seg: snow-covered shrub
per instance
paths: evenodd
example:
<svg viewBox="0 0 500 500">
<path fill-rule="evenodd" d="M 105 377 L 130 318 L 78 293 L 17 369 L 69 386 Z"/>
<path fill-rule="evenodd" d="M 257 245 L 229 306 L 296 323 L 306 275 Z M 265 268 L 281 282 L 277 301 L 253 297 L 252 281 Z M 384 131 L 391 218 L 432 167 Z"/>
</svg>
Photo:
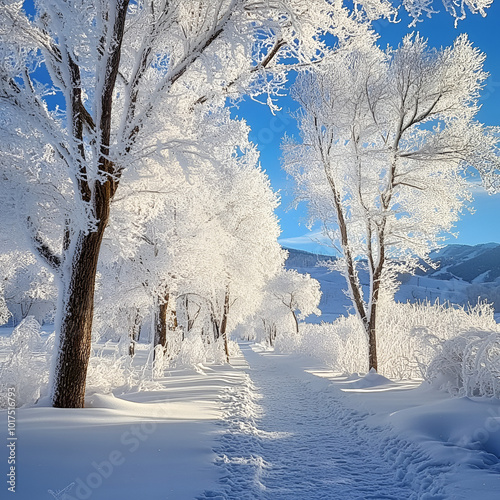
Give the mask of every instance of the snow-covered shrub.
<svg viewBox="0 0 500 500">
<path fill-rule="evenodd" d="M 10 315 L 10 314 L 5 301 L 2 288 L 0 286 L 0 325 L 6 324 L 9 319 Z"/>
<path fill-rule="evenodd" d="M 311 324 L 301 323 L 300 328 L 300 337 L 290 334 L 286 340 L 278 337 L 277 349 L 281 351 L 296 351 L 310 355 L 320 360 L 333 370 L 340 373 L 352 373 L 362 371 L 367 371 L 368 348 L 365 335 L 362 326 L 356 317 L 351 315 L 347 317 L 340 317 L 332 323 Z"/>
<path fill-rule="evenodd" d="M 4 340 L 2 344 L 2 349 L 8 352 L 7 359 L 0 364 L 0 408 L 7 408 L 7 387 L 16 387 L 16 403 L 18 407 L 34 404 L 41 397 L 48 395 L 49 374 L 55 337 L 53 333 L 47 338 L 42 337 L 40 324 L 31 316 L 23 320 L 14 330 L 10 337 Z M 120 345 L 115 343 L 106 343 L 93 348 L 88 367 L 86 393 L 108 393 L 117 388 L 126 388 L 139 387 L 147 375 L 138 368 L 132 366 L 133 359 L 127 354 L 123 356 L 120 352 Z"/>
<path fill-rule="evenodd" d="M 473 331 L 465 332 L 444 342 L 439 352 L 429 364 L 426 374 L 427 380 L 437 387 L 445 390 L 455 396 L 477 396 L 500 397 L 500 331 Z"/>
<path fill-rule="evenodd" d="M 436 354 L 443 342 L 455 337 L 461 332 L 472 330 L 495 330 L 497 326 L 495 321 L 493 308 L 485 303 L 479 303 L 475 306 L 466 308 L 446 303 L 431 303 L 426 301 L 418 303 L 390 303 L 379 309 L 378 335 L 378 351 L 379 373 L 394 379 L 407 379 L 424 377 L 427 367 Z"/>
<path fill-rule="evenodd" d="M 205 362 L 208 356 L 208 350 L 211 349 L 211 344 L 207 346 L 207 345 L 200 336 L 196 335 L 185 339 L 182 344 L 177 361 L 179 365 L 186 366 L 190 366 Z"/>
<path fill-rule="evenodd" d="M 467 331 L 499 331 L 494 318 L 493 308 L 488 304 L 480 303 L 474 307 L 466 308 L 445 304 L 424 302 L 422 303 L 388 303 L 379 309 L 377 346 L 378 364 L 378 372 L 392 379 L 407 379 L 424 378 L 428 366 L 440 350 L 443 343 Z M 290 334 L 278 340 L 278 348 L 283 351 L 301 352 L 318 358 L 334 371 L 344 373 L 364 372 L 368 371 L 367 340 L 359 320 L 354 315 L 346 317 L 340 317 L 332 323 L 323 323 L 319 325 L 301 324 L 299 339 Z"/>
<path fill-rule="evenodd" d="M 88 366 L 86 384 L 86 394 L 93 393 L 110 393 L 117 388 L 125 388 L 129 389 L 139 384 L 139 372 L 132 365 L 132 357 L 127 354 L 122 355 L 120 351 L 120 344 L 116 344 L 111 349 L 107 343 L 92 351 Z"/>
<path fill-rule="evenodd" d="M 7 387 L 16 387 L 16 406 L 20 407 L 28 404 L 32 404 L 47 393 L 50 359 L 52 351 L 54 336 L 52 335 L 47 339 L 43 339 L 40 333 L 40 325 L 33 316 L 28 316 L 15 328 L 10 337 L 8 347 L 9 353 L 6 361 L 0 365 L 0 408 L 7 408 Z"/>
<path fill-rule="evenodd" d="M 209 343 L 205 342 L 201 336 L 191 336 L 182 342 L 179 354 L 175 361 L 177 366 L 194 366 L 201 363 L 225 364 L 226 360 L 223 339 L 221 338 L 216 342 L 213 341 Z M 228 340 L 229 357 L 236 355 L 239 351 L 236 343 Z"/>
</svg>

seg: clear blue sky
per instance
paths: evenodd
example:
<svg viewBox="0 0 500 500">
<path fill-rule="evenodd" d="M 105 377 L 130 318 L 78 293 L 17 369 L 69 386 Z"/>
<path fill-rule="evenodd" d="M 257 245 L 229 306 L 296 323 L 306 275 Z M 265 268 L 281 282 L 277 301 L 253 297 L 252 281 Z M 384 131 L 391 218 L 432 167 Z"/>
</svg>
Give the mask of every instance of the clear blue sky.
<svg viewBox="0 0 500 500">
<path fill-rule="evenodd" d="M 430 19 L 426 18 L 413 29 L 408 28 L 409 20 L 405 15 L 399 24 L 392 24 L 381 20 L 374 25 L 380 36 L 379 44 L 384 47 L 388 44 L 396 47 L 406 33 L 417 30 L 429 40 L 429 45 L 438 47 L 451 45 L 456 37 L 462 33 L 468 33 L 470 39 L 486 56 L 485 69 L 490 75 L 481 98 L 482 107 L 478 115 L 478 120 L 488 125 L 500 126 L 500 0 L 496 0 L 488 11 L 486 18 L 468 13 L 467 20 L 460 21 L 456 29 L 452 17 L 444 12 L 435 15 Z M 279 103 L 283 110 L 274 117 L 266 107 L 251 101 L 242 103 L 232 115 L 245 118 L 252 129 L 251 140 L 257 144 L 261 154 L 261 163 L 263 168 L 269 175 L 273 189 L 280 192 L 282 203 L 277 212 L 281 222 L 282 232 L 281 241 L 284 246 L 316 252 L 329 253 L 327 248 L 311 241 L 320 228 L 314 228 L 310 233 L 305 226 L 305 206 L 301 207 L 297 210 L 289 208 L 292 198 L 293 183 L 280 168 L 280 143 L 285 132 L 289 135 L 297 135 L 297 130 L 293 119 L 288 115 L 288 111 L 295 109 L 295 104 L 289 97 L 283 97 Z M 500 242 L 500 195 L 491 196 L 480 190 L 476 190 L 473 205 L 475 214 L 465 213 L 456 227 L 457 238 L 450 236 L 446 242 L 471 245 L 489 242 Z M 440 4 L 435 0 L 435 9 L 440 8 Z"/>
</svg>

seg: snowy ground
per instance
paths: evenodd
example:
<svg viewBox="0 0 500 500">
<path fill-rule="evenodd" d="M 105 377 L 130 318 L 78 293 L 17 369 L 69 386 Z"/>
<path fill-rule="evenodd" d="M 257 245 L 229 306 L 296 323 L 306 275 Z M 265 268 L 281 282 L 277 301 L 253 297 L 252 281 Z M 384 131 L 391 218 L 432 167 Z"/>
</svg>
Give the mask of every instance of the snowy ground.
<svg viewBox="0 0 500 500">
<path fill-rule="evenodd" d="M 242 373 L 230 366 L 219 366 L 214 370 L 207 367 L 196 370 L 170 370 L 166 377 L 158 380 L 164 389 L 116 396 L 96 394 L 88 398 L 85 410 L 63 410 L 43 407 L 21 408 L 16 411 L 16 434 L 18 438 L 16 449 L 16 499 L 28 500 L 56 499 L 65 500 L 79 499 L 106 500 L 117 499 L 178 500 L 191 499 L 217 481 L 218 470 L 213 465 L 215 440 L 220 430 L 220 407 L 219 398 L 224 390 L 241 383 Z M 7 430 L 6 412 L 2 411 L 0 417 L 1 430 Z M 7 455 L 2 466 L 7 467 Z"/>
<path fill-rule="evenodd" d="M 322 499 L 499 499 L 500 483 L 500 404 L 497 400 L 450 399 L 416 383 L 392 383 L 377 375 L 338 377 L 305 358 L 277 354 L 249 344 L 241 344 L 243 356 L 234 358 L 231 366 L 201 367 L 197 370 L 171 370 L 160 380 L 161 390 L 114 396 L 94 395 L 88 399 L 88 408 L 80 410 L 59 410 L 41 407 L 18 409 L 16 416 L 16 498 L 26 500 L 90 498 L 94 499 L 239 499 Z M 0 413 L 0 427 L 7 430 L 6 411 Z"/>
<path fill-rule="evenodd" d="M 199 498 L 242 499 L 423 499 L 498 499 L 500 488 L 500 406 L 498 401 L 471 400 L 467 398 L 451 400 L 427 387 L 418 387 L 418 383 L 392 383 L 377 375 L 339 377 L 314 365 L 307 359 L 277 354 L 246 345 L 241 345 L 249 366 L 252 391 L 230 391 L 225 398 L 230 430 L 219 443 L 217 451 L 223 472 L 222 487 Z"/>
</svg>

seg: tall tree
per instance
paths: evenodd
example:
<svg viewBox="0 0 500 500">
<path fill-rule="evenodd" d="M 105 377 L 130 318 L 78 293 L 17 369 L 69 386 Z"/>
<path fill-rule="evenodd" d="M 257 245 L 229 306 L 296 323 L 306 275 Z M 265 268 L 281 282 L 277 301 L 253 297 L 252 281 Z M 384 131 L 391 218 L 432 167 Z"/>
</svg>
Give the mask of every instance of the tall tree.
<svg viewBox="0 0 500 500">
<path fill-rule="evenodd" d="M 319 316 L 321 312 L 318 308 L 321 297 L 320 284 L 308 274 L 302 274 L 292 269 L 282 269 L 268 284 L 266 288 L 267 295 L 264 301 L 263 308 L 267 309 L 267 315 L 272 317 L 272 319 L 262 314 L 264 323 L 272 328 L 273 320 L 283 322 L 283 316 L 291 314 L 293 321 L 294 331 L 297 336 L 299 335 L 299 319 L 303 319 L 309 315 L 314 314 Z M 276 325 L 274 325 L 274 331 L 276 334 Z M 272 340 L 272 334 L 268 337 Z"/>
<path fill-rule="evenodd" d="M 479 93 L 486 76 L 482 68 L 484 57 L 462 34 L 451 47 L 433 51 L 420 36 L 408 35 L 397 49 L 388 49 L 384 52 L 373 46 L 333 56 L 328 63 L 298 78 L 292 94 L 302 107 L 297 117 L 303 141 L 287 140 L 284 144 L 284 168 L 296 181 L 296 201 L 308 201 L 311 221 L 320 221 L 331 244 L 341 255 L 334 265 L 344 273 L 353 307 L 365 329 L 369 345 L 369 367 L 377 369 L 376 330 L 377 307 L 383 295 L 390 296 L 396 286 L 395 278 L 398 272 L 411 272 L 416 268 L 417 258 L 426 259 L 430 250 L 438 245 L 443 233 L 451 230 L 469 193 L 463 171 L 477 159 L 481 168 L 487 163 L 500 164 L 493 151 L 499 139 L 493 132 L 474 121 Z M 366 266 L 369 274 L 368 295 L 363 291 L 358 272 Z"/>
</svg>

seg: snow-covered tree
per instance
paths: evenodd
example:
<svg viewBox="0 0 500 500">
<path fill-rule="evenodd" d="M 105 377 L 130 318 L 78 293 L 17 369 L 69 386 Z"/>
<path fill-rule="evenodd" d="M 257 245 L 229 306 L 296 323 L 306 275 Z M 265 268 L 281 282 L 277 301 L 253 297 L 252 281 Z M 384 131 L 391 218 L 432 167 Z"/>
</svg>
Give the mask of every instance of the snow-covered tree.
<svg viewBox="0 0 500 500">
<path fill-rule="evenodd" d="M 383 51 L 374 46 L 335 55 L 326 64 L 298 77 L 292 93 L 302 108 L 297 117 L 302 141 L 286 140 L 284 144 L 284 168 L 296 180 L 296 202 L 307 200 L 311 221 L 320 221 L 329 240 L 341 256 L 334 265 L 344 273 L 354 309 L 362 322 L 368 339 L 370 368 L 377 367 L 376 338 L 377 306 L 383 296 L 390 296 L 395 289 L 397 272 L 411 272 L 415 267 L 417 258 L 426 259 L 430 250 L 439 244 L 442 234 L 451 230 L 469 193 L 462 171 L 477 159 L 498 164 L 498 160 L 490 151 L 498 140 L 493 132 L 474 121 L 480 89 L 486 77 L 483 67 L 484 55 L 474 48 L 465 35 L 460 36 L 451 47 L 433 51 L 418 34 L 407 36 L 398 48 Z M 358 275 L 360 269 L 366 267 L 369 273 L 368 295 L 364 293 Z"/>
<path fill-rule="evenodd" d="M 220 324 L 220 331 L 225 347 L 227 359 L 229 356 L 227 344 L 229 332 L 241 322 L 252 315 L 260 305 L 266 284 L 279 272 L 284 262 L 285 255 L 277 241 L 280 230 L 274 211 L 278 204 L 277 196 L 272 192 L 267 176 L 255 165 L 256 157 L 251 155 L 249 159 L 235 168 L 222 173 L 221 179 L 226 185 L 224 189 L 226 203 L 221 214 L 223 227 L 227 236 L 226 245 L 222 248 L 224 265 L 223 300 L 215 298 L 215 302 L 220 304 L 219 308 L 222 312 Z"/>
<path fill-rule="evenodd" d="M 13 316 L 15 322 L 19 322 L 29 315 L 33 316 L 41 323 L 46 320 L 52 320 L 56 306 L 57 296 L 57 289 L 53 275 L 46 266 L 42 266 L 31 252 L 18 250 L 0 254 L 0 270 L 1 288 L 4 304 L 10 310 L 9 315 Z"/>
<path fill-rule="evenodd" d="M 268 281 L 262 301 L 262 306 L 256 315 L 262 322 L 264 328 L 266 339 L 272 346 L 276 338 L 279 327 L 288 324 L 291 316 L 295 334 L 299 335 L 299 321 L 312 314 L 320 316 L 321 312 L 318 308 L 321 297 L 320 284 L 308 274 L 302 274 L 293 269 L 288 270 L 283 268 L 273 279 Z"/>
</svg>

